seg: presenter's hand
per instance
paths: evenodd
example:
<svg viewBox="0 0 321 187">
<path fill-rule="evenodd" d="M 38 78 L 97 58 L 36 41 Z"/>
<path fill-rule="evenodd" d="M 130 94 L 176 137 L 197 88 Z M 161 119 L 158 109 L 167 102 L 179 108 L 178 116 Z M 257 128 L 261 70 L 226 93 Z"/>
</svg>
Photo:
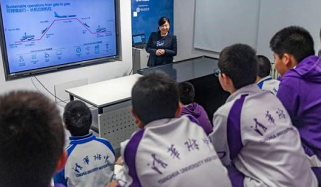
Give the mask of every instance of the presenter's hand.
<svg viewBox="0 0 321 187">
<path fill-rule="evenodd" d="M 161 56 L 162 55 L 166 54 L 165 53 L 165 50 L 164 49 L 160 49 Z"/>
<path fill-rule="evenodd" d="M 158 56 L 161 56 L 162 54 L 161 48 L 160 50 L 159 48 L 156 52 L 157 57 Z"/>
</svg>

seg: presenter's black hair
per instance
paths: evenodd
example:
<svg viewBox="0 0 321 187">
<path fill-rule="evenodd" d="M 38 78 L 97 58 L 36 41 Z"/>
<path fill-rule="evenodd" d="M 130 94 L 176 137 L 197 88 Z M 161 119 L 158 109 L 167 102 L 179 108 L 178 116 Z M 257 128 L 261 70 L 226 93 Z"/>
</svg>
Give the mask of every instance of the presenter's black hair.
<svg viewBox="0 0 321 187">
<path fill-rule="evenodd" d="M 263 78 L 270 75 L 271 68 L 271 64 L 268 58 L 262 55 L 257 55 L 258 59 L 258 76 L 261 78 Z"/>
<path fill-rule="evenodd" d="M 307 57 L 315 54 L 313 38 L 312 37 L 308 31 L 301 27 L 295 26 L 291 26 L 283 29 L 277 32 L 272 38 L 270 42 L 270 47 L 273 52 L 279 56 L 279 58 L 282 58 L 285 53 L 287 53 L 291 55 L 296 59 L 297 63 L 301 62 L 303 59 Z"/>
<path fill-rule="evenodd" d="M 83 136 L 88 134 L 89 132 L 90 127 L 92 123 L 92 115 L 90 110 L 88 106 L 82 102 L 78 100 L 76 100 L 68 103 L 65 107 L 64 113 L 63 115 L 63 119 L 67 129 L 69 130 L 72 136 Z"/>
<path fill-rule="evenodd" d="M 165 17 L 161 17 L 158 22 L 158 26 L 161 26 L 164 25 L 167 21 L 170 25 L 170 21 L 169 18 Z"/>
<path fill-rule="evenodd" d="M 218 62 L 218 66 L 222 73 L 226 74 L 233 82 L 235 89 L 239 89 L 247 85 L 252 84 L 256 81 L 257 74 L 258 68 L 258 61 L 256 55 L 256 51 L 248 45 L 242 44 L 234 44 L 234 45 L 224 48 L 220 55 Z"/>
<path fill-rule="evenodd" d="M 170 118 L 174 118 L 179 104 L 179 95 L 177 86 L 176 82 L 164 73 L 162 72 L 154 72 L 145 75 L 138 80 L 134 86 L 132 90 L 132 104 L 133 110 L 138 117 L 145 125 L 151 122 L 159 119 Z"/>
<path fill-rule="evenodd" d="M 61 157 L 63 153 L 64 139 L 64 132 L 63 125 L 60 113 L 55 104 L 46 97 L 38 92 L 24 91 L 14 91 L 0 97 L 0 187 L 45 187 L 50 186 L 50 182 L 57 166 L 58 161 Z"/>
<path fill-rule="evenodd" d="M 194 87 L 191 83 L 187 82 L 182 82 L 178 84 L 178 87 L 180 98 L 181 103 L 185 105 L 191 104 L 194 100 L 195 95 L 195 91 Z"/>
</svg>

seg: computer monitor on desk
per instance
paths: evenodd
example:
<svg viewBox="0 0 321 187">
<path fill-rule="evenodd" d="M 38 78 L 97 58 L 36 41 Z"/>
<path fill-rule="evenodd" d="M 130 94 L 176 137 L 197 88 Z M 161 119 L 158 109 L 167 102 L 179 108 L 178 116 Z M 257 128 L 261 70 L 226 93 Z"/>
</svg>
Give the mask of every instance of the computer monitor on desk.
<svg viewBox="0 0 321 187">
<path fill-rule="evenodd" d="M 135 34 L 137 35 L 133 35 L 132 38 L 132 45 L 133 47 L 142 49 L 145 48 L 146 44 L 146 39 L 145 34 Z"/>
</svg>

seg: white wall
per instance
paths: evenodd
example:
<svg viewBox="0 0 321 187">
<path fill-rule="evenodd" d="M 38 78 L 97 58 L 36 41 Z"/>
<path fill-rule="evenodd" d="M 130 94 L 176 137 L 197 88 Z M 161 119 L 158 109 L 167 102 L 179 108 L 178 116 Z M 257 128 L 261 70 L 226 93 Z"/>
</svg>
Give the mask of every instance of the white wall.
<svg viewBox="0 0 321 187">
<path fill-rule="evenodd" d="M 321 22 L 320 13 L 321 1 L 319 0 L 262 0 L 260 10 L 259 31 L 257 45 L 258 54 L 263 54 L 273 60 L 272 53 L 269 47 L 269 41 L 276 32 L 285 27 L 292 25 L 302 26 L 308 30 L 314 39 L 316 52 L 320 49 L 320 40 L 319 35 Z M 178 53 L 175 60 L 180 60 L 194 57 L 202 55 L 206 55 L 216 57 L 218 57 L 218 53 L 194 49 L 194 38 L 195 0 L 174 0 L 174 34 L 177 35 L 178 43 Z"/>
<path fill-rule="evenodd" d="M 196 2 L 195 15 L 194 48 L 203 49 L 218 52 L 222 51 L 226 47 L 238 43 L 242 43 L 247 44 L 255 49 L 257 45 L 257 39 L 259 27 L 260 7 L 260 0 L 248 0 L 244 1 L 236 0 L 201 0 Z"/>
<path fill-rule="evenodd" d="M 177 37 L 178 41 L 178 52 L 176 57 L 175 58 L 176 61 L 195 57 L 205 55 L 214 57 L 218 57 L 218 53 L 202 50 L 200 50 L 194 49 L 194 30 L 195 0 L 174 0 L 174 33 Z"/>
<path fill-rule="evenodd" d="M 80 79 L 87 78 L 89 83 L 93 83 L 96 82 L 115 78 L 123 76 L 128 75 L 132 67 L 132 57 L 131 34 L 131 29 L 126 29 L 131 27 L 131 0 L 119 0 L 120 6 L 120 22 L 121 45 L 122 61 L 110 62 L 108 63 L 90 66 L 69 70 L 37 76 L 40 81 L 52 92 L 54 92 L 54 85 L 60 84 L 71 81 Z M 0 59 L 0 94 L 13 90 L 22 89 L 35 90 L 30 78 L 25 78 L 6 82 L 5 79 L 2 59 Z M 38 84 L 37 88 L 40 88 L 40 91 L 53 98 Z"/>
<path fill-rule="evenodd" d="M 289 0 L 267 0 L 269 1 L 261 0 L 260 19 L 260 24 L 258 40 L 257 49 L 258 53 L 266 56 L 273 60 L 272 51 L 270 50 L 269 43 L 274 34 L 283 28 L 294 25 L 303 27 L 309 31 L 312 36 L 314 40 L 314 44 L 316 52 L 320 49 L 320 38 L 319 36 L 321 23 L 320 14 L 321 0 L 295 0 L 297 1 Z"/>
</svg>

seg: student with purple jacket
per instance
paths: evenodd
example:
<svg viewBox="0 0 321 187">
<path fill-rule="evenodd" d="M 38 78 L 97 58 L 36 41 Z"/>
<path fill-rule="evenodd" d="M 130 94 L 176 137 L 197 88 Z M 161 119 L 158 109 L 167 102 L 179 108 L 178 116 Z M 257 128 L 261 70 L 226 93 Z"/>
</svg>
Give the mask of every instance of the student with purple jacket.
<svg viewBox="0 0 321 187">
<path fill-rule="evenodd" d="M 183 106 L 181 111 L 181 115 L 190 115 L 192 116 L 199 121 L 200 124 L 203 128 L 207 135 L 208 135 L 213 132 L 212 125 L 210 121 L 206 112 L 203 107 L 195 102 L 194 103 L 195 91 L 194 87 L 191 83 L 187 82 L 183 82 L 178 84 L 179 93 L 180 97 L 180 101 Z"/>
<path fill-rule="evenodd" d="M 215 149 L 220 156 L 223 165 L 227 167 L 233 187 L 318 187 L 317 180 L 313 173 L 308 159 L 302 147 L 299 132 L 292 124 L 290 117 L 280 101 L 271 93 L 261 91 L 255 83 L 257 72 L 258 64 L 255 50 L 248 45 L 240 44 L 234 44 L 223 49 L 218 60 L 218 69 L 214 71 L 218 78 L 223 89 L 231 94 L 228 98 L 225 104 L 220 107 L 215 113 L 213 119 L 213 132 L 210 136 Z"/>
<path fill-rule="evenodd" d="M 281 30 L 274 35 L 270 42 L 270 46 L 273 52 L 275 67 L 282 77 L 280 80 L 281 81 L 277 95 L 280 100 L 290 115 L 294 126 L 298 129 L 301 137 L 304 150 L 310 160 L 313 170 L 317 176 L 320 184 L 321 182 L 321 59 L 315 55 L 313 39 L 308 31 L 301 27 L 291 26 Z"/>
</svg>

